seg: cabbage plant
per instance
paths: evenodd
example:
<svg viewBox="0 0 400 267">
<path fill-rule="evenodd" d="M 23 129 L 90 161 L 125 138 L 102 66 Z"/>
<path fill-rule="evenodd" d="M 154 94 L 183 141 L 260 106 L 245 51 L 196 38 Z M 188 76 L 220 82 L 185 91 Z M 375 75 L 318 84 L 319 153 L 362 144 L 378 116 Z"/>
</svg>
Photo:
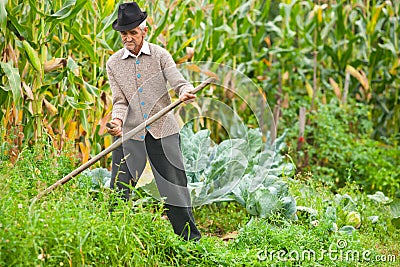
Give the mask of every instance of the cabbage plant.
<svg viewBox="0 0 400 267">
<path fill-rule="evenodd" d="M 193 206 L 198 206 L 223 201 L 236 201 L 246 208 L 250 214 L 266 218 L 279 211 L 287 218 L 295 218 L 296 202 L 289 192 L 288 184 L 281 177 L 290 174 L 295 170 L 293 164 L 284 162 L 281 152 L 285 145 L 283 141 L 284 134 L 271 144 L 268 135 L 266 143 L 262 142 L 262 135 L 259 129 L 248 129 L 243 138 L 228 139 L 218 144 L 212 143 L 209 130 L 200 130 L 194 134 L 191 124 L 187 124 L 181 131 L 182 149 L 188 180 L 188 186 L 191 193 Z"/>
</svg>

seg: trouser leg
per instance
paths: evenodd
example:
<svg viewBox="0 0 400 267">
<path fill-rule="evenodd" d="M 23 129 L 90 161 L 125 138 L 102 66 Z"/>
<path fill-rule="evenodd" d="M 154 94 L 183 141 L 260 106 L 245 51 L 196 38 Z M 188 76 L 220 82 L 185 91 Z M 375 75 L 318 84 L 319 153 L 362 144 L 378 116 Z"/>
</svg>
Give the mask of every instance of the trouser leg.
<svg viewBox="0 0 400 267">
<path fill-rule="evenodd" d="M 128 140 L 112 152 L 112 170 L 110 187 L 113 188 L 117 187 L 118 191 L 121 192 L 122 197 L 124 200 L 128 200 L 130 196 L 130 188 L 126 185 L 135 186 L 137 181 L 142 173 L 145 167 L 146 161 L 146 154 L 145 149 L 144 142 L 133 140 Z"/>
<path fill-rule="evenodd" d="M 184 169 L 183 161 L 180 146 L 179 136 L 178 134 L 159 139 L 154 139 L 150 134 L 146 134 L 146 148 L 154 176 L 155 176 L 157 186 L 161 196 L 166 198 L 165 200 L 167 211 L 167 215 L 171 223 L 176 234 L 182 236 L 185 240 L 200 239 L 201 235 L 196 226 L 192 212 L 190 196 L 187 186 L 187 178 Z"/>
</svg>

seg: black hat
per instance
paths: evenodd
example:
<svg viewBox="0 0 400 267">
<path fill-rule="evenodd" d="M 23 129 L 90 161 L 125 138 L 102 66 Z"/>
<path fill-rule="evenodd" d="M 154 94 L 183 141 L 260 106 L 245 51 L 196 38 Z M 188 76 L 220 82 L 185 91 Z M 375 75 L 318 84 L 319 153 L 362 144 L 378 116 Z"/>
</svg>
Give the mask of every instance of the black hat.
<svg viewBox="0 0 400 267">
<path fill-rule="evenodd" d="M 118 18 L 114 21 L 112 26 L 114 30 L 119 31 L 125 31 L 133 29 L 140 25 L 147 17 L 147 12 L 142 12 L 136 2 L 131 2 L 133 3 L 124 3 L 119 5 L 118 14 Z"/>
</svg>

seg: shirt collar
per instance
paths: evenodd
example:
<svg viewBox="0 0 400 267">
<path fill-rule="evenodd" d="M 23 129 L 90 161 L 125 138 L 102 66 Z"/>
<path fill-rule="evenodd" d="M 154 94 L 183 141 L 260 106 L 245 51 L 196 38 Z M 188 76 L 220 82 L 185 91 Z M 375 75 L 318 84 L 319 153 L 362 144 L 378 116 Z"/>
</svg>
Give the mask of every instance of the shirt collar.
<svg viewBox="0 0 400 267">
<path fill-rule="evenodd" d="M 125 59 L 131 56 L 135 58 L 139 57 L 142 53 L 147 55 L 151 55 L 150 49 L 149 47 L 149 43 L 146 41 L 144 41 L 142 47 L 137 56 L 130 52 L 128 49 L 124 48 L 124 53 L 121 59 Z"/>
</svg>

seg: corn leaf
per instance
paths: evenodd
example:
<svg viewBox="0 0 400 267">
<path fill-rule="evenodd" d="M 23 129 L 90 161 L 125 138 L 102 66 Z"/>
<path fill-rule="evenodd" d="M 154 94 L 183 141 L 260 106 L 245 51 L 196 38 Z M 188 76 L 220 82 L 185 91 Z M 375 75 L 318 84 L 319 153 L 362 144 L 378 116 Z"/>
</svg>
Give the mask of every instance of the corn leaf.
<svg viewBox="0 0 400 267">
<path fill-rule="evenodd" d="M 56 20 L 59 21 L 64 21 L 70 19 L 74 17 L 81 11 L 83 7 L 87 2 L 86 0 L 67 0 L 64 4 L 62 8 L 55 13 L 47 17 L 47 20 L 50 21 Z"/>
<path fill-rule="evenodd" d="M 6 6 L 8 1 L 6 0 L 0 0 L 0 30 L 4 33 L 6 29 L 7 19 L 7 13 Z"/>
<path fill-rule="evenodd" d="M 108 16 L 104 19 L 102 20 L 102 24 L 104 25 L 100 31 L 98 32 L 97 37 L 98 38 L 102 38 L 102 34 L 104 33 L 106 29 L 108 29 L 116 18 L 117 17 L 118 9 L 116 8 L 114 8 L 114 11 Z M 107 1 L 110 2 L 112 1 Z"/>
<path fill-rule="evenodd" d="M 87 54 L 89 55 L 90 59 L 94 62 L 98 62 L 98 59 L 96 55 L 95 54 L 93 43 L 93 40 L 91 40 L 81 34 L 77 28 L 73 27 L 74 28 L 69 29 L 71 34 L 75 37 L 77 41 L 76 43 L 77 45 L 82 47 Z"/>
<path fill-rule="evenodd" d="M 333 78 L 329 78 L 329 81 L 337 98 L 340 100 L 341 100 L 341 91 L 338 84 L 336 82 Z"/>
<path fill-rule="evenodd" d="M 14 102 L 19 103 L 21 102 L 21 81 L 19 73 L 17 68 L 14 68 L 13 65 L 12 61 L 10 62 L 5 63 L 0 61 L 0 65 L 6 75 L 8 82 L 9 87 L 4 87 L 5 90 L 10 90 L 12 91 L 13 99 Z"/>
<path fill-rule="evenodd" d="M 162 19 L 157 26 L 156 30 L 155 31 L 151 36 L 150 38 L 150 42 L 154 42 L 156 39 L 164 29 L 166 24 L 168 20 L 169 14 L 170 11 L 168 9 L 167 11 L 164 15 Z"/>
</svg>

